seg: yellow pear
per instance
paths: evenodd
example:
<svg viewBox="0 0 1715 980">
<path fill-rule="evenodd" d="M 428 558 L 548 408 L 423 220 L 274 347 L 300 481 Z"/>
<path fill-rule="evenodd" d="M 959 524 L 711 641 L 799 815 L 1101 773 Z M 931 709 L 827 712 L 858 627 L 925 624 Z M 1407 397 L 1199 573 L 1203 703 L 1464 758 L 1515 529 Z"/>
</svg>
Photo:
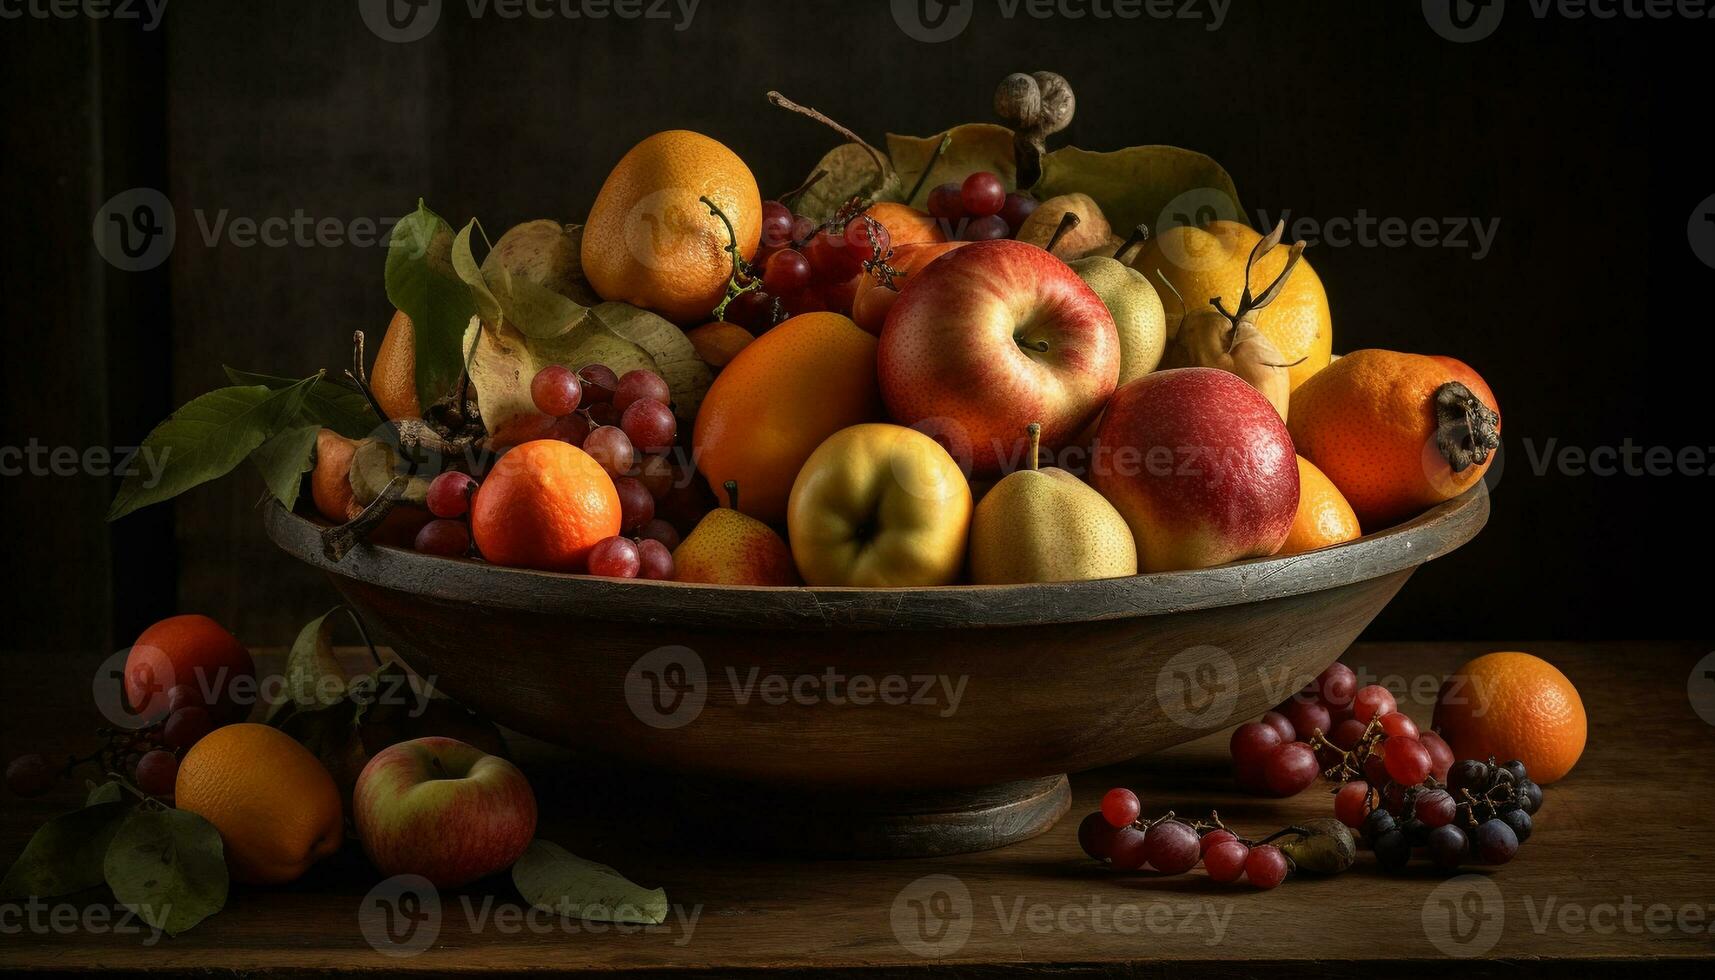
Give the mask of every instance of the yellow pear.
<svg viewBox="0 0 1715 980">
<path fill-rule="evenodd" d="M 738 486 L 736 481 L 728 481 L 723 485 L 728 494 L 728 506 L 716 508 L 705 515 L 673 552 L 676 581 L 726 585 L 795 586 L 799 583 L 792 556 L 785 543 L 769 525 L 737 511 Z"/>
<path fill-rule="evenodd" d="M 1100 493 L 1062 468 L 1037 469 L 1040 425 L 1029 425 L 1028 467 L 1007 475 L 984 496 L 974 510 L 970 538 L 970 569 L 973 582 L 980 584 L 1011 584 L 1072 581 L 1118 577 L 1137 574 L 1137 553 L 1132 533 L 1121 515 Z"/>
</svg>

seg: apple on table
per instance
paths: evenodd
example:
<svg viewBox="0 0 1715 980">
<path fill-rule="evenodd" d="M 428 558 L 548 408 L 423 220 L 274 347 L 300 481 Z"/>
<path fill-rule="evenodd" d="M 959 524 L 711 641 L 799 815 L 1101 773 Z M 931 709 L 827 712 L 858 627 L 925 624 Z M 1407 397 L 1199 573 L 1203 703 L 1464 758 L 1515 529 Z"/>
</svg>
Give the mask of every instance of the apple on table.
<svg viewBox="0 0 1715 980">
<path fill-rule="evenodd" d="M 374 756 L 358 776 L 352 812 L 364 850 L 375 867 L 385 875 L 419 874 L 438 887 L 456 887 L 506 869 L 520 858 L 536 833 L 537 807 L 532 789 L 521 771 L 510 761 L 449 737 L 426 737 L 391 745 Z"/>
</svg>

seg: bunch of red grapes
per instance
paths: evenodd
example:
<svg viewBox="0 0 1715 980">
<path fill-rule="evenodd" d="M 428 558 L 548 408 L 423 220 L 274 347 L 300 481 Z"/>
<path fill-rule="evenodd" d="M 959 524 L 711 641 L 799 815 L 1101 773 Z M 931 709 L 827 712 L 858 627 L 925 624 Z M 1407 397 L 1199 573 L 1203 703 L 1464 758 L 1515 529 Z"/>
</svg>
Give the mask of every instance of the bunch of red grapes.
<svg viewBox="0 0 1715 980">
<path fill-rule="evenodd" d="M 72 758 L 58 767 L 40 753 L 29 753 L 16 757 L 7 765 L 5 780 L 8 791 L 19 797 L 40 796 L 79 765 L 94 762 L 102 773 L 125 775 L 140 792 L 166 800 L 174 795 L 179 764 L 185 753 L 220 724 L 229 714 L 211 706 L 197 684 L 178 684 L 166 691 L 163 714 L 155 722 L 139 729 L 99 729 L 104 745 L 86 758 Z"/>
<path fill-rule="evenodd" d="M 656 372 L 635 369 L 620 377 L 606 365 L 592 364 L 576 372 L 561 365 L 546 366 L 530 382 L 534 407 L 552 422 L 543 435 L 583 449 L 611 476 L 621 504 L 621 533 L 598 542 L 589 556 L 589 574 L 609 577 L 671 580 L 675 572 L 671 552 L 679 542 L 679 533 L 669 522 L 656 518 L 656 501 L 672 490 L 672 468 L 664 456 L 677 444 L 678 424 L 670 405 L 670 388 Z M 420 530 L 414 543 L 417 551 L 449 557 L 465 557 L 472 549 L 466 518 L 480 481 L 464 472 L 449 471 L 439 474 L 429 485 L 426 504 L 434 518 Z"/>
<path fill-rule="evenodd" d="M 969 175 L 962 183 L 952 182 L 941 184 L 931 191 L 926 203 L 928 212 L 939 221 L 949 240 L 984 241 L 1015 237 L 1025 221 L 1038 207 L 1038 201 L 1027 192 L 1007 192 L 1000 177 L 992 172 L 979 172 Z"/>
<path fill-rule="evenodd" d="M 844 210 L 833 220 L 822 225 L 794 212 L 778 199 L 763 202 L 760 246 L 751 264 L 761 284 L 737 295 L 727 305 L 721 318 L 759 334 L 792 315 L 829 310 L 849 310 L 857 279 L 867 263 L 885 260 L 892 248 L 889 232 L 882 224 L 859 213 Z"/>
<path fill-rule="evenodd" d="M 1135 793 L 1127 788 L 1112 788 L 1104 795 L 1099 810 L 1086 816 L 1077 830 L 1081 848 L 1093 859 L 1107 862 L 1120 871 L 1150 870 L 1167 876 L 1188 873 L 1201 861 L 1212 880 L 1229 884 L 1243 877 L 1259 889 L 1272 889 L 1287 878 L 1290 866 L 1286 853 L 1271 843 L 1245 840 L 1217 822 L 1185 821 L 1170 813 L 1152 821 L 1140 820 L 1141 804 Z"/>
<path fill-rule="evenodd" d="M 1294 795 L 1309 787 L 1318 776 L 1335 765 L 1339 753 L 1355 749 L 1373 722 L 1389 740 L 1387 753 L 1367 761 L 1373 774 L 1386 774 L 1392 781 L 1414 786 L 1432 774 L 1444 780 L 1455 758 L 1450 746 L 1435 731 L 1421 732 L 1408 716 L 1398 712 L 1394 696 L 1381 684 L 1358 688 L 1356 674 L 1344 664 L 1335 663 L 1302 689 L 1255 722 L 1246 723 L 1234 731 L 1229 746 L 1237 782 L 1242 789 L 1255 794 L 1282 797 Z"/>
<path fill-rule="evenodd" d="M 1359 831 L 1385 871 L 1402 871 L 1418 853 L 1425 855 L 1441 870 L 1454 870 L 1465 864 L 1500 865 L 1509 862 L 1534 830 L 1534 816 L 1543 804 L 1542 788 L 1529 778 L 1524 763 L 1516 760 L 1497 765 L 1494 761 L 1467 759 L 1454 764 L 1444 781 L 1432 776 L 1417 784 L 1376 783 L 1364 778 L 1350 778 L 1335 791 L 1335 815 L 1346 825 Z M 1389 740 L 1378 733 L 1365 738 L 1384 744 Z M 1355 759 L 1340 770 L 1353 773 L 1352 765 L 1364 765 Z M 1364 755 L 1374 755 L 1367 744 L 1360 749 Z"/>
</svg>

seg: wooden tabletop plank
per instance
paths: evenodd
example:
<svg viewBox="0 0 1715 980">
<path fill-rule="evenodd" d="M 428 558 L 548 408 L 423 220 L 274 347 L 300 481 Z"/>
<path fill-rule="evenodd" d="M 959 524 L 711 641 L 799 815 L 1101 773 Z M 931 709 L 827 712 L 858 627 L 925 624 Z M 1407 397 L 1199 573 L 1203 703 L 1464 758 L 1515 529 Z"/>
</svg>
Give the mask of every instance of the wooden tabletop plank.
<svg viewBox="0 0 1715 980">
<path fill-rule="evenodd" d="M 618 772 L 538 742 L 513 740 L 542 802 L 542 836 L 667 892 L 674 913 L 664 926 L 647 930 L 523 917 L 520 900 L 503 877 L 441 896 L 434 942 L 415 956 L 386 957 L 366 940 L 358 913 L 377 878 L 353 847 L 286 889 L 235 888 L 226 910 L 176 939 L 40 926 L 53 912 L 0 909 L 0 968 L 71 969 L 387 972 L 609 970 L 651 973 L 952 968 L 957 975 L 997 972 L 1175 975 L 1203 966 L 1292 975 L 1355 975 L 1367 959 L 1394 961 L 1393 972 L 1446 972 L 1448 958 L 1479 955 L 1516 971 L 1560 972 L 1579 964 L 1622 973 L 1658 968 L 1661 961 L 1715 958 L 1715 874 L 1706 851 L 1715 831 L 1715 726 L 1698 715 L 1688 695 L 1703 645 L 1555 644 L 1361 644 L 1343 658 L 1366 679 L 1381 678 L 1399 692 L 1403 710 L 1426 724 L 1439 678 L 1468 656 L 1494 649 L 1529 649 L 1559 664 L 1583 693 L 1591 721 L 1589 747 L 1572 777 L 1548 789 L 1535 834 L 1512 864 L 1452 880 L 1423 868 L 1395 878 L 1380 874 L 1366 854 L 1350 873 L 1331 879 L 1299 878 L 1270 893 L 1212 883 L 1200 870 L 1173 878 L 1117 874 L 1081 858 L 1075 826 L 1111 784 L 1137 789 L 1148 813 L 1218 811 L 1247 835 L 1332 811 L 1329 796 L 1313 790 L 1287 801 L 1252 799 L 1233 792 L 1223 734 L 1074 779 L 1074 811 L 1048 834 L 1002 850 L 935 859 L 858 862 L 812 861 L 731 853 L 694 828 L 702 814 L 664 812 L 681 805 L 664 777 Z M 89 665 L 57 662 L 23 679 L 24 699 L 5 721 L 7 754 L 47 742 L 56 748 L 99 723 L 87 703 Z M 0 822 L 0 851 L 10 860 L 42 818 L 75 803 L 69 792 L 45 800 L 8 802 Z M 95 892 L 56 904 L 79 914 L 111 905 L 110 895 Z M 1715 681 L 1704 681 L 1705 710 L 1715 712 Z M 1458 967 L 1489 973 L 1491 962 Z"/>
</svg>

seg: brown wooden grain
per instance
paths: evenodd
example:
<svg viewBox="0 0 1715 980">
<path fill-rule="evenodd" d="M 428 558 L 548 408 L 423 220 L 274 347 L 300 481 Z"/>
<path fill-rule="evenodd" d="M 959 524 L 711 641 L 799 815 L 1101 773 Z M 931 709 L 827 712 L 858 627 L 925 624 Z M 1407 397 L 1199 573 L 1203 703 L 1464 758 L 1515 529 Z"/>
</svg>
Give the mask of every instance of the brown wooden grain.
<svg viewBox="0 0 1715 980">
<path fill-rule="evenodd" d="M 1329 811 L 1328 797 L 1312 791 L 1285 802 L 1242 797 L 1231 789 L 1223 734 L 1075 778 L 1074 816 L 1033 841 L 986 853 L 911 861 L 810 862 L 752 857 L 715 848 L 691 828 L 700 812 L 668 819 L 656 808 L 662 783 L 533 741 L 515 740 L 515 750 L 537 788 L 544 815 L 541 835 L 667 891 L 670 901 L 702 912 L 687 943 L 683 932 L 504 934 L 492 926 L 472 931 L 459 900 L 517 902 L 503 878 L 445 896 L 442 934 L 430 951 L 408 959 L 384 958 L 364 943 L 356 910 L 377 877 L 350 851 L 294 886 L 275 890 L 235 889 L 226 910 L 186 935 L 145 949 L 135 937 L 18 934 L 0 938 L 0 966 L 34 971 L 95 968 L 261 972 L 617 971 L 722 976 L 753 969 L 781 975 L 811 970 L 1030 975 L 1488 976 L 1680 973 L 1715 956 L 1715 940 L 1706 932 L 1534 928 L 1545 902 L 1589 910 L 1624 901 L 1708 910 L 1715 902 L 1715 878 L 1704 853 L 1715 826 L 1715 794 L 1709 779 L 1715 731 L 1687 702 L 1687 679 L 1706 645 L 1464 644 L 1359 644 L 1344 657 L 1362 676 L 1389 681 L 1412 717 L 1427 722 L 1434 684 L 1464 658 L 1494 649 L 1529 649 L 1559 665 L 1582 692 L 1591 721 L 1590 746 L 1570 778 L 1548 788 L 1536 834 L 1510 866 L 1477 872 L 1500 888 L 1505 911 L 1500 943 L 1483 959 L 1450 964 L 1424 934 L 1423 905 L 1442 878 L 1422 869 L 1397 879 L 1379 874 L 1368 857 L 1338 879 L 1297 879 L 1270 893 L 1211 883 L 1201 871 L 1169 879 L 1111 873 L 1079 856 L 1074 825 L 1110 784 L 1136 788 L 1148 813 L 1218 810 L 1228 823 L 1250 834 Z M 919 958 L 897 942 L 888 913 L 903 888 L 932 873 L 958 877 L 973 897 L 973 926 L 965 946 L 941 960 Z M 1007 926 L 994 910 L 997 899 L 1009 917 L 1015 902 L 1051 910 L 1088 908 L 1093 902 L 1205 906 L 1230 919 L 1218 940 L 1207 926 L 1136 935 Z M 5 721 L 7 734 L 67 726 L 88 708 L 83 678 L 45 673 L 25 678 L 24 701 Z M 15 854 L 39 819 L 73 803 L 65 795 L 7 807 L 0 821 L 0 849 Z"/>
</svg>

